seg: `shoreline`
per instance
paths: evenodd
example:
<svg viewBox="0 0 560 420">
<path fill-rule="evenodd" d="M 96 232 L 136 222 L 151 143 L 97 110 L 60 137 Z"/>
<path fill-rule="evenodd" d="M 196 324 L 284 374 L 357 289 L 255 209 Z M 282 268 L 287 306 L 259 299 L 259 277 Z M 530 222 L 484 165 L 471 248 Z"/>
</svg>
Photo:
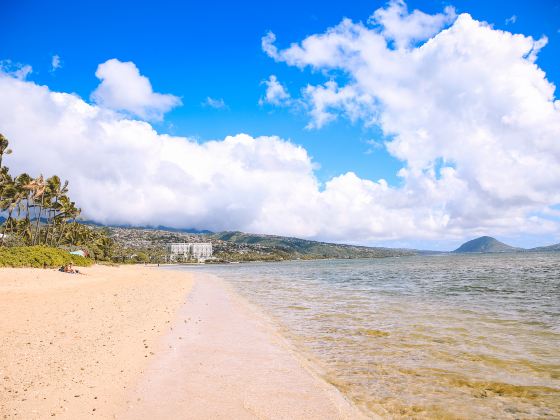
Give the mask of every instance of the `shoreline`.
<svg viewBox="0 0 560 420">
<path fill-rule="evenodd" d="M 197 274 L 192 292 L 188 296 L 186 305 L 180 309 L 175 327 L 164 338 L 162 356 L 154 360 L 136 389 L 129 399 L 131 403 L 122 418 L 135 419 L 144 416 L 153 419 L 171 418 L 178 413 L 185 414 L 181 418 L 204 419 L 208 418 L 311 419 L 358 419 L 367 417 L 333 386 L 322 379 L 290 347 L 285 338 L 279 335 L 270 320 L 238 294 L 223 280 L 213 275 Z"/>
<path fill-rule="evenodd" d="M 0 269 L 0 308 L 5 316 L 0 321 L 2 344 L 0 362 L 2 389 L 0 400 L 0 416 L 7 418 L 169 418 L 169 414 L 186 418 L 335 418 L 343 419 L 367 417 L 334 387 L 319 376 L 276 330 L 272 322 L 221 279 L 206 274 L 139 266 L 107 267 L 95 266 L 84 270 L 85 276 L 65 274 L 51 270 L 29 269 Z"/>
</svg>

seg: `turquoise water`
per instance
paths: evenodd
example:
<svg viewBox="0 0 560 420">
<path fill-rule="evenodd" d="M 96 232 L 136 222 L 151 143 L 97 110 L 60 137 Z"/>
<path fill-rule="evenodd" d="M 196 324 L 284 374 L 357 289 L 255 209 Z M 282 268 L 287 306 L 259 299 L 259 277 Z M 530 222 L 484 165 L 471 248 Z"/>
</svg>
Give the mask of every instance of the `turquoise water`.
<svg viewBox="0 0 560 420">
<path fill-rule="evenodd" d="M 243 295 L 273 317 L 298 348 L 323 368 L 326 378 L 366 410 L 391 418 L 560 418 L 560 253 L 422 256 L 365 260 L 337 260 L 242 264 L 188 268 L 214 273 L 227 280 Z"/>
</svg>

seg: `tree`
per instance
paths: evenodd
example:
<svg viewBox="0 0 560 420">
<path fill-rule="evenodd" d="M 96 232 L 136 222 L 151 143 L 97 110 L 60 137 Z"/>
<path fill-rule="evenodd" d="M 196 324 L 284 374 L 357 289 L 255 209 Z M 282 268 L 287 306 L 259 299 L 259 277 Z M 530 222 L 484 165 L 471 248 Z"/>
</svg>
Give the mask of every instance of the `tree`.
<svg viewBox="0 0 560 420">
<path fill-rule="evenodd" d="M 88 250 L 97 259 L 111 259 L 111 255 L 115 251 L 114 242 L 108 236 L 106 231 L 81 224 L 77 220 L 82 211 L 68 196 L 68 181 L 62 182 L 59 176 L 55 175 L 45 179 L 43 175 L 34 178 L 25 173 L 12 177 L 7 166 L 2 166 L 2 157 L 11 153 L 8 140 L 0 133 L 0 211 L 8 216 L 0 226 L 0 230 L 3 234 L 0 240 L 0 247 L 16 243 L 20 245 L 46 245 L 70 248 L 77 246 Z"/>
<path fill-rule="evenodd" d="M 62 185 L 60 178 L 55 175 L 47 179 L 47 188 L 46 192 L 49 205 L 47 212 L 47 226 L 45 236 L 45 244 L 52 244 L 54 240 L 54 223 L 56 215 L 60 212 L 62 207 L 59 201 L 65 196 L 68 191 L 68 181 L 65 181 Z M 51 237 L 49 242 L 49 232 Z"/>
<path fill-rule="evenodd" d="M 9 175 L 3 179 L 1 190 L 0 205 L 0 211 L 7 212 L 8 216 L 4 223 L 4 227 L 2 236 L 0 240 L 0 246 L 3 245 L 6 237 L 8 235 L 9 229 L 13 228 L 13 222 L 12 215 L 18 204 L 18 192 L 15 184 Z"/>
<path fill-rule="evenodd" d="M 0 133 L 0 169 L 2 166 L 2 162 L 4 154 L 5 155 L 11 154 L 12 153 L 11 149 L 8 148 L 9 144 L 8 140 L 5 136 Z"/>
</svg>

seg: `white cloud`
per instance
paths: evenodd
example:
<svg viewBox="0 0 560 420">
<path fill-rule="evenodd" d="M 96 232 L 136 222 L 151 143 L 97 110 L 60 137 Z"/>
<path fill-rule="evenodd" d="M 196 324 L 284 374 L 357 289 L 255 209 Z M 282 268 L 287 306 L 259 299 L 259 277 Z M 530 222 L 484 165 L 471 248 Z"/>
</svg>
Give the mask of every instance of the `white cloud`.
<svg viewBox="0 0 560 420">
<path fill-rule="evenodd" d="M 403 0 L 391 0 L 386 8 L 381 8 L 375 11 L 369 20 L 369 23 L 380 26 L 381 32 L 386 39 L 393 41 L 398 48 L 405 48 L 416 42 L 428 39 L 437 33 L 445 26 L 455 20 L 456 16 L 454 8 L 449 6 L 444 9 L 444 13 L 439 13 L 434 15 L 430 15 L 416 10 L 409 14 L 406 4 Z"/>
<path fill-rule="evenodd" d="M 531 37 L 497 30 L 467 14 L 460 15 L 448 29 L 440 30 L 454 14 L 451 9 L 431 17 L 416 11 L 409 15 L 403 2 L 390 2 L 388 6 L 373 13 L 376 25 L 369 27 L 346 19 L 324 33 L 312 35 L 284 50 L 274 47 L 274 37 L 267 36 L 264 49 L 272 58 L 303 69 L 307 67 L 326 74 L 328 79 L 324 84 L 302 87 L 302 100 L 306 103 L 310 118 L 308 128 L 319 128 L 340 116 L 379 126 L 387 137 L 386 147 L 391 154 L 403 162 L 403 169 L 399 172 L 405 186 L 377 196 L 376 205 L 389 209 L 394 202 L 407 203 L 412 213 L 402 220 L 416 230 L 427 229 L 430 220 L 432 231 L 450 232 L 490 230 L 521 231 L 538 220 L 558 232 L 558 224 L 538 218 L 551 206 L 560 203 L 560 102 L 554 98 L 554 87 L 535 63 L 539 50 L 546 45 L 546 37 L 536 40 Z M 431 35 L 420 47 L 413 44 Z"/>
<path fill-rule="evenodd" d="M 149 123 L 130 119 L 97 105 L 90 105 L 76 95 L 51 91 L 48 87 L 17 79 L 0 72 L 0 128 L 9 140 L 14 153 L 5 161 L 15 173 L 25 171 L 34 174 L 57 174 L 70 181 L 71 195 L 84 210 L 84 216 L 102 222 L 145 224 L 206 228 L 215 230 L 228 229 L 299 234 L 314 234 L 307 226 L 315 211 L 308 207 L 308 201 L 319 189 L 313 173 L 313 163 L 303 148 L 276 137 L 253 137 L 242 134 L 200 144 L 191 139 L 158 134 Z"/>
<path fill-rule="evenodd" d="M 371 112 L 374 107 L 375 102 L 372 96 L 364 92 L 358 92 L 353 85 L 348 85 L 340 87 L 335 81 L 331 80 L 322 85 L 317 86 L 309 85 L 303 90 L 304 99 L 306 103 L 311 105 L 309 108 L 309 114 L 312 117 L 306 128 L 321 128 L 326 124 L 336 119 L 337 115 L 334 111 L 343 111 L 348 118 L 354 122 L 359 119 L 368 119 Z"/>
<path fill-rule="evenodd" d="M 472 194 L 469 183 L 460 177 L 459 171 L 446 166 L 440 170 L 440 177 L 418 175 L 410 168 L 403 170 L 404 188 L 392 188 L 384 180 L 374 181 L 362 179 L 351 172 L 332 178 L 322 187 L 314 175 L 315 164 L 302 147 L 276 137 L 253 137 L 242 134 L 200 144 L 191 139 L 158 134 L 149 123 L 128 119 L 110 110 L 87 103 L 76 95 L 52 91 L 47 88 L 0 72 L 0 128 L 10 140 L 14 152 L 6 161 L 14 172 L 26 171 L 32 174 L 57 174 L 70 181 L 71 195 L 84 210 L 84 216 L 100 222 L 163 225 L 217 230 L 230 229 L 332 240 L 368 243 L 373 241 L 386 240 L 458 238 L 491 230 L 497 234 L 511 231 L 512 226 L 521 231 L 548 232 L 555 230 L 557 225 L 537 217 L 526 219 L 523 207 L 514 206 L 496 215 L 494 203 Z M 463 211 L 452 207 L 459 204 L 467 207 Z"/>
<path fill-rule="evenodd" d="M 52 59 L 51 60 L 51 72 L 53 72 L 62 67 L 62 65 L 61 60 L 59 55 L 53 55 Z"/>
<path fill-rule="evenodd" d="M 270 57 L 275 58 L 277 58 L 277 49 L 274 43 L 276 41 L 276 37 L 274 33 L 270 31 L 262 38 L 261 43 L 262 48 Z"/>
<path fill-rule="evenodd" d="M 122 62 L 116 59 L 111 59 L 99 65 L 95 74 L 101 82 L 91 96 L 92 100 L 102 107 L 123 112 L 148 120 L 162 120 L 164 114 L 182 103 L 179 97 L 169 94 L 155 93 L 148 78 L 140 74 L 139 70 L 133 62 Z"/>
<path fill-rule="evenodd" d="M 212 108 L 219 109 L 223 109 L 228 107 L 223 99 L 224 98 L 214 99 L 216 98 L 207 97 L 205 101 L 203 102 L 203 106 L 208 106 Z"/>
<path fill-rule="evenodd" d="M 516 15 L 512 15 L 512 16 L 506 19 L 505 22 L 506 25 L 512 24 L 516 23 L 517 19 L 517 17 Z"/>
<path fill-rule="evenodd" d="M 270 75 L 268 79 L 262 82 L 266 87 L 265 96 L 259 100 L 259 104 L 263 105 L 266 103 L 274 105 L 279 106 L 289 105 L 291 100 L 290 95 L 286 89 L 285 86 L 280 83 L 275 75 Z"/>
</svg>

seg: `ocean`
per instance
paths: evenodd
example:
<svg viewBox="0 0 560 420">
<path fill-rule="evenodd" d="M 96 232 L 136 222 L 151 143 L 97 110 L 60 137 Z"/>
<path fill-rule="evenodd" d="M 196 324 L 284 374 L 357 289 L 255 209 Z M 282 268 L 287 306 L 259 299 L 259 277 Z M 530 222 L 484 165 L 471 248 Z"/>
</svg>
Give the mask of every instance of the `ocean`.
<svg viewBox="0 0 560 420">
<path fill-rule="evenodd" d="M 446 255 L 372 259 L 300 261 L 185 267 L 215 274 L 232 284 L 240 294 L 258 306 L 276 322 L 283 333 L 301 353 L 314 361 L 328 380 L 364 409 L 388 418 L 488 419 L 493 418 L 560 418 L 560 253 L 514 253 L 510 254 Z"/>
</svg>

